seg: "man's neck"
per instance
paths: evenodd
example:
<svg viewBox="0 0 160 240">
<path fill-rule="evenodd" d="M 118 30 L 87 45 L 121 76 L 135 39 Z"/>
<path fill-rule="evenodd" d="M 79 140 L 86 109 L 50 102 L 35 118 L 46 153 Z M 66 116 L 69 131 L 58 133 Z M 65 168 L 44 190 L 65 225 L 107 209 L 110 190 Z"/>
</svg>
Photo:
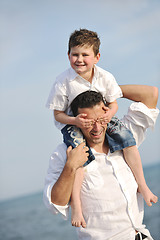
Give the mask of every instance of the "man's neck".
<svg viewBox="0 0 160 240">
<path fill-rule="evenodd" d="M 95 151 L 99 153 L 103 153 L 108 154 L 109 148 L 108 144 L 105 142 L 102 144 L 95 144 L 89 147 L 92 147 Z"/>
</svg>

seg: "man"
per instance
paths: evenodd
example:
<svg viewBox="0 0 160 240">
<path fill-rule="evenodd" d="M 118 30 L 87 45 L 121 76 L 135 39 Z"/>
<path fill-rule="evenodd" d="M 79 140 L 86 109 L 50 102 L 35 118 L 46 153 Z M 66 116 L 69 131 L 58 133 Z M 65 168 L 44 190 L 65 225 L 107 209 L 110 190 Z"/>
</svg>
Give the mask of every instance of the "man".
<svg viewBox="0 0 160 240">
<path fill-rule="evenodd" d="M 142 223 L 143 219 L 143 200 L 141 194 L 137 193 L 137 184 L 131 171 L 125 162 L 121 151 L 117 151 L 111 155 L 107 142 L 105 140 L 105 133 L 107 126 L 101 122 L 105 111 L 105 107 L 102 96 L 98 93 L 92 91 L 88 91 L 81 94 L 72 102 L 72 111 L 76 114 L 83 113 L 87 114 L 87 118 L 93 119 L 93 123 L 90 127 L 81 129 L 85 137 L 88 144 L 92 149 L 96 159 L 86 166 L 84 172 L 84 178 L 81 190 L 81 194 L 82 210 L 87 226 L 86 228 L 77 228 L 79 239 L 104 240 L 124 240 L 145 239 L 152 240 L 149 232 Z M 83 143 L 73 150 L 70 146 L 67 150 L 65 144 L 59 145 L 51 157 L 48 172 L 46 177 L 44 193 L 44 202 L 51 212 L 55 214 L 59 212 L 67 217 L 69 207 L 68 203 L 70 199 L 76 171 L 87 161 L 88 149 Z M 124 85 L 119 87 L 121 87 L 124 97 L 137 102 L 131 104 L 127 115 L 122 120 L 125 125 L 131 130 L 136 140 L 137 146 L 143 141 L 146 128 L 153 126 L 155 122 L 159 112 L 156 107 L 158 96 L 158 90 L 154 87 L 135 85 Z"/>
</svg>

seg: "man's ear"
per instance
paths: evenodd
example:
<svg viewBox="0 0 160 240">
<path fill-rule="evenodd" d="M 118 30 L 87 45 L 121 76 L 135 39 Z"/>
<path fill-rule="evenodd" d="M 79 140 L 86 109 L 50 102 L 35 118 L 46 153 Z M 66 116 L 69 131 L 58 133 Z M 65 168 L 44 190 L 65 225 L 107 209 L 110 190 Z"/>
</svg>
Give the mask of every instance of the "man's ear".
<svg viewBox="0 0 160 240">
<path fill-rule="evenodd" d="M 107 112 L 109 108 L 108 107 L 104 105 L 102 108 L 106 114 L 106 112 Z"/>
</svg>

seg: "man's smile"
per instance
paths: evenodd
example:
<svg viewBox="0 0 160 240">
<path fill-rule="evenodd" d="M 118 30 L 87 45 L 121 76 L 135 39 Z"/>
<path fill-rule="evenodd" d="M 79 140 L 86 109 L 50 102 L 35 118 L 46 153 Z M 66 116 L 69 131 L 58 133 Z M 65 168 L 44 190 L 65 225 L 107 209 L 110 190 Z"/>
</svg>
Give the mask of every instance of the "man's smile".
<svg viewBox="0 0 160 240">
<path fill-rule="evenodd" d="M 101 128 L 101 130 L 97 132 L 93 131 L 91 131 L 91 135 L 98 138 L 99 137 L 102 135 L 103 130 Z"/>
</svg>

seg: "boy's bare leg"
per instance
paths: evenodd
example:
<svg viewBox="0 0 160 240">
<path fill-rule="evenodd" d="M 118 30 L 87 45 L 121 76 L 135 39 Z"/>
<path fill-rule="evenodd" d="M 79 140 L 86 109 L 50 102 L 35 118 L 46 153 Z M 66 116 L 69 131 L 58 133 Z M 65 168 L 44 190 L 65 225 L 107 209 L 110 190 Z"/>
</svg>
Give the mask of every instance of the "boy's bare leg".
<svg viewBox="0 0 160 240">
<path fill-rule="evenodd" d="M 78 227 L 82 226 L 84 228 L 86 227 L 86 223 L 83 216 L 82 211 L 81 205 L 80 194 L 81 187 L 83 180 L 83 170 L 84 172 L 83 168 L 79 168 L 76 172 L 75 178 L 74 182 L 73 187 L 71 198 L 71 206 L 72 210 L 71 217 L 72 226 Z"/>
<path fill-rule="evenodd" d="M 123 152 L 125 159 L 127 163 L 131 169 L 134 175 L 138 185 L 138 190 L 142 195 L 145 201 L 148 206 L 152 206 L 152 202 L 155 203 L 158 201 L 158 197 L 151 192 L 147 185 L 144 177 L 142 165 L 140 155 L 138 150 L 136 146 L 130 146 L 132 147 L 128 147 L 124 149 L 123 148 Z"/>
</svg>

